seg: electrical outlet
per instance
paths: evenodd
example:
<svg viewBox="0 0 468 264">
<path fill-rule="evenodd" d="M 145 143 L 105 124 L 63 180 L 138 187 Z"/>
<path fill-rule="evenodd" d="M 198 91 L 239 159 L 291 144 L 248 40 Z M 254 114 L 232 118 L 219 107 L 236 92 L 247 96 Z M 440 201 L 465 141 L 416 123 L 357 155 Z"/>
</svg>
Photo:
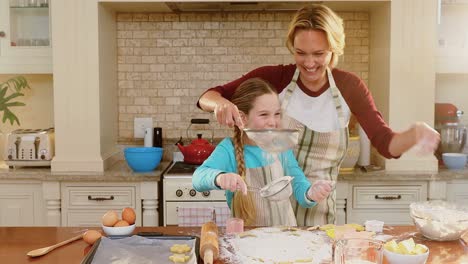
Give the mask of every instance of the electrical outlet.
<svg viewBox="0 0 468 264">
<path fill-rule="evenodd" d="M 147 118 L 140 118 L 136 117 L 134 120 L 134 138 L 144 138 L 145 134 L 145 129 L 148 128 L 152 128 L 153 126 L 153 121 L 151 117 Z"/>
</svg>

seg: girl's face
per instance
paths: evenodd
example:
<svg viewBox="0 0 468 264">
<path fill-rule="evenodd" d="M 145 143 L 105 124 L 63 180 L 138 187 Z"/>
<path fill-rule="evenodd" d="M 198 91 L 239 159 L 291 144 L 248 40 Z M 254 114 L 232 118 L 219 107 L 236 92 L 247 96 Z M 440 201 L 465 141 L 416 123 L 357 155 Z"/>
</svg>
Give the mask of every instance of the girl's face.
<svg viewBox="0 0 468 264">
<path fill-rule="evenodd" d="M 277 95 L 273 93 L 265 94 L 257 97 L 253 103 L 253 107 L 247 115 L 241 113 L 243 118 L 244 126 L 251 129 L 262 129 L 279 128 L 281 119 L 281 109 L 279 100 Z"/>
<path fill-rule="evenodd" d="M 325 77 L 326 69 L 331 60 L 332 54 L 329 47 L 325 32 L 318 30 L 308 29 L 310 30 L 301 30 L 297 31 L 294 40 L 294 59 L 300 71 L 300 77 L 305 85 L 320 83 L 323 79 Z"/>
</svg>

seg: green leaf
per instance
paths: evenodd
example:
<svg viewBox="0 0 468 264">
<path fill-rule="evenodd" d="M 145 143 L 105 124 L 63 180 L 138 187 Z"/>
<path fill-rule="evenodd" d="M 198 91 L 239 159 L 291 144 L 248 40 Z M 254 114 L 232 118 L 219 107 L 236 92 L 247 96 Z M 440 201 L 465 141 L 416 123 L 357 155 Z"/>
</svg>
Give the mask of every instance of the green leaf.
<svg viewBox="0 0 468 264">
<path fill-rule="evenodd" d="M 22 76 L 18 76 L 9 79 L 3 83 L 0 83 L 0 115 L 2 111 L 3 113 L 2 122 L 5 123 L 8 119 L 12 126 L 15 122 L 20 126 L 19 118 L 9 109 L 12 107 L 25 106 L 24 102 L 14 101 L 12 100 L 16 98 L 24 96 L 24 94 L 20 92 L 25 89 L 31 89 L 26 79 Z"/>
</svg>

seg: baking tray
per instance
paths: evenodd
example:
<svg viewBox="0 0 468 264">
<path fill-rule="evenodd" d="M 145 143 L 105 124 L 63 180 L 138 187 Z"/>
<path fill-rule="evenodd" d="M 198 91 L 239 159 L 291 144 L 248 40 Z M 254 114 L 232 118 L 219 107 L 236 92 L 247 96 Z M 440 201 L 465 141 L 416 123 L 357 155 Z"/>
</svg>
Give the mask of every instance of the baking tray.
<svg viewBox="0 0 468 264">
<path fill-rule="evenodd" d="M 187 240 L 191 240 L 195 239 L 195 252 L 197 263 L 202 263 L 199 254 L 200 240 L 198 236 L 193 236 L 185 235 L 187 236 L 169 235 L 165 235 L 159 232 L 142 232 L 135 234 L 149 239 L 172 240 L 178 240 L 182 241 Z M 94 244 L 86 255 L 81 262 L 81 264 L 91 264 L 101 241 L 99 238 Z M 112 239 L 119 239 L 126 238 L 132 236 L 107 236 L 107 238 Z"/>
</svg>

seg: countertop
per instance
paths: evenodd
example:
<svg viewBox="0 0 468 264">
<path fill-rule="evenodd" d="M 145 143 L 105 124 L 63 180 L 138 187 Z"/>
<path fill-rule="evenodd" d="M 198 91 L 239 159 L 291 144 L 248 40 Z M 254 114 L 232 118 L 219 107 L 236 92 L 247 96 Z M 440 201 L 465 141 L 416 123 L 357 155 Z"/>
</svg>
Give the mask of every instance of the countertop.
<svg viewBox="0 0 468 264">
<path fill-rule="evenodd" d="M 30 258 L 25 255 L 31 250 L 52 245 L 75 236 L 85 229 L 82 227 L 0 227 L 0 259 L 2 259 L 2 263 L 13 263 L 17 264 L 26 263 L 45 263 L 49 264 L 62 263 L 80 263 L 91 247 L 86 244 L 82 239 L 56 249 L 46 255 L 35 258 Z M 439 264 L 443 263 L 458 264 L 464 264 L 468 263 L 468 249 L 459 240 L 446 242 L 440 242 L 425 240 L 418 232 L 414 236 L 415 242 L 424 244 L 429 247 L 430 252 L 427 264 Z M 200 235 L 200 227 L 191 228 L 187 227 L 137 227 L 134 233 L 141 232 L 161 232 L 168 235 Z M 396 235 L 410 235 L 416 231 L 414 226 L 392 226 L 385 234 Z M 220 261 L 216 261 L 215 264 L 225 264 Z M 221 235 L 223 231 L 221 227 L 220 231 Z"/>
<path fill-rule="evenodd" d="M 124 160 L 119 160 L 112 166 L 103 172 L 52 172 L 48 167 L 20 168 L 9 169 L 4 162 L 0 162 L 0 180 L 27 180 L 50 181 L 78 181 L 129 182 L 152 181 L 159 181 L 162 173 L 167 169 L 171 162 L 167 161 L 162 161 L 158 167 L 154 171 L 147 173 L 134 173 L 128 166 Z M 468 168 L 461 170 L 449 170 L 444 167 L 440 167 L 438 172 L 416 172 L 412 171 L 392 172 L 388 172 L 384 170 L 369 170 L 365 172 L 359 168 L 355 168 L 353 172 L 346 172 L 340 173 L 338 179 L 341 181 L 365 181 L 369 182 L 378 181 L 437 181 L 468 180 Z"/>
<path fill-rule="evenodd" d="M 468 180 L 468 168 L 461 170 L 450 170 L 442 166 L 441 165 L 438 172 L 418 172 L 410 171 L 390 172 L 383 170 L 369 170 L 365 172 L 359 168 L 355 168 L 353 172 L 343 172 L 339 174 L 338 179 L 342 181 L 410 181 L 439 181 L 462 180 Z"/>
<path fill-rule="evenodd" d="M 162 161 L 155 170 L 147 173 L 135 173 L 130 169 L 124 160 L 119 160 L 112 166 L 103 172 L 52 172 L 49 167 L 22 167 L 9 169 L 5 163 L 0 163 L 0 180 L 26 180 L 49 181 L 72 181 L 115 182 L 130 182 L 153 181 L 159 181 L 162 173 L 167 169 L 171 162 Z"/>
</svg>

